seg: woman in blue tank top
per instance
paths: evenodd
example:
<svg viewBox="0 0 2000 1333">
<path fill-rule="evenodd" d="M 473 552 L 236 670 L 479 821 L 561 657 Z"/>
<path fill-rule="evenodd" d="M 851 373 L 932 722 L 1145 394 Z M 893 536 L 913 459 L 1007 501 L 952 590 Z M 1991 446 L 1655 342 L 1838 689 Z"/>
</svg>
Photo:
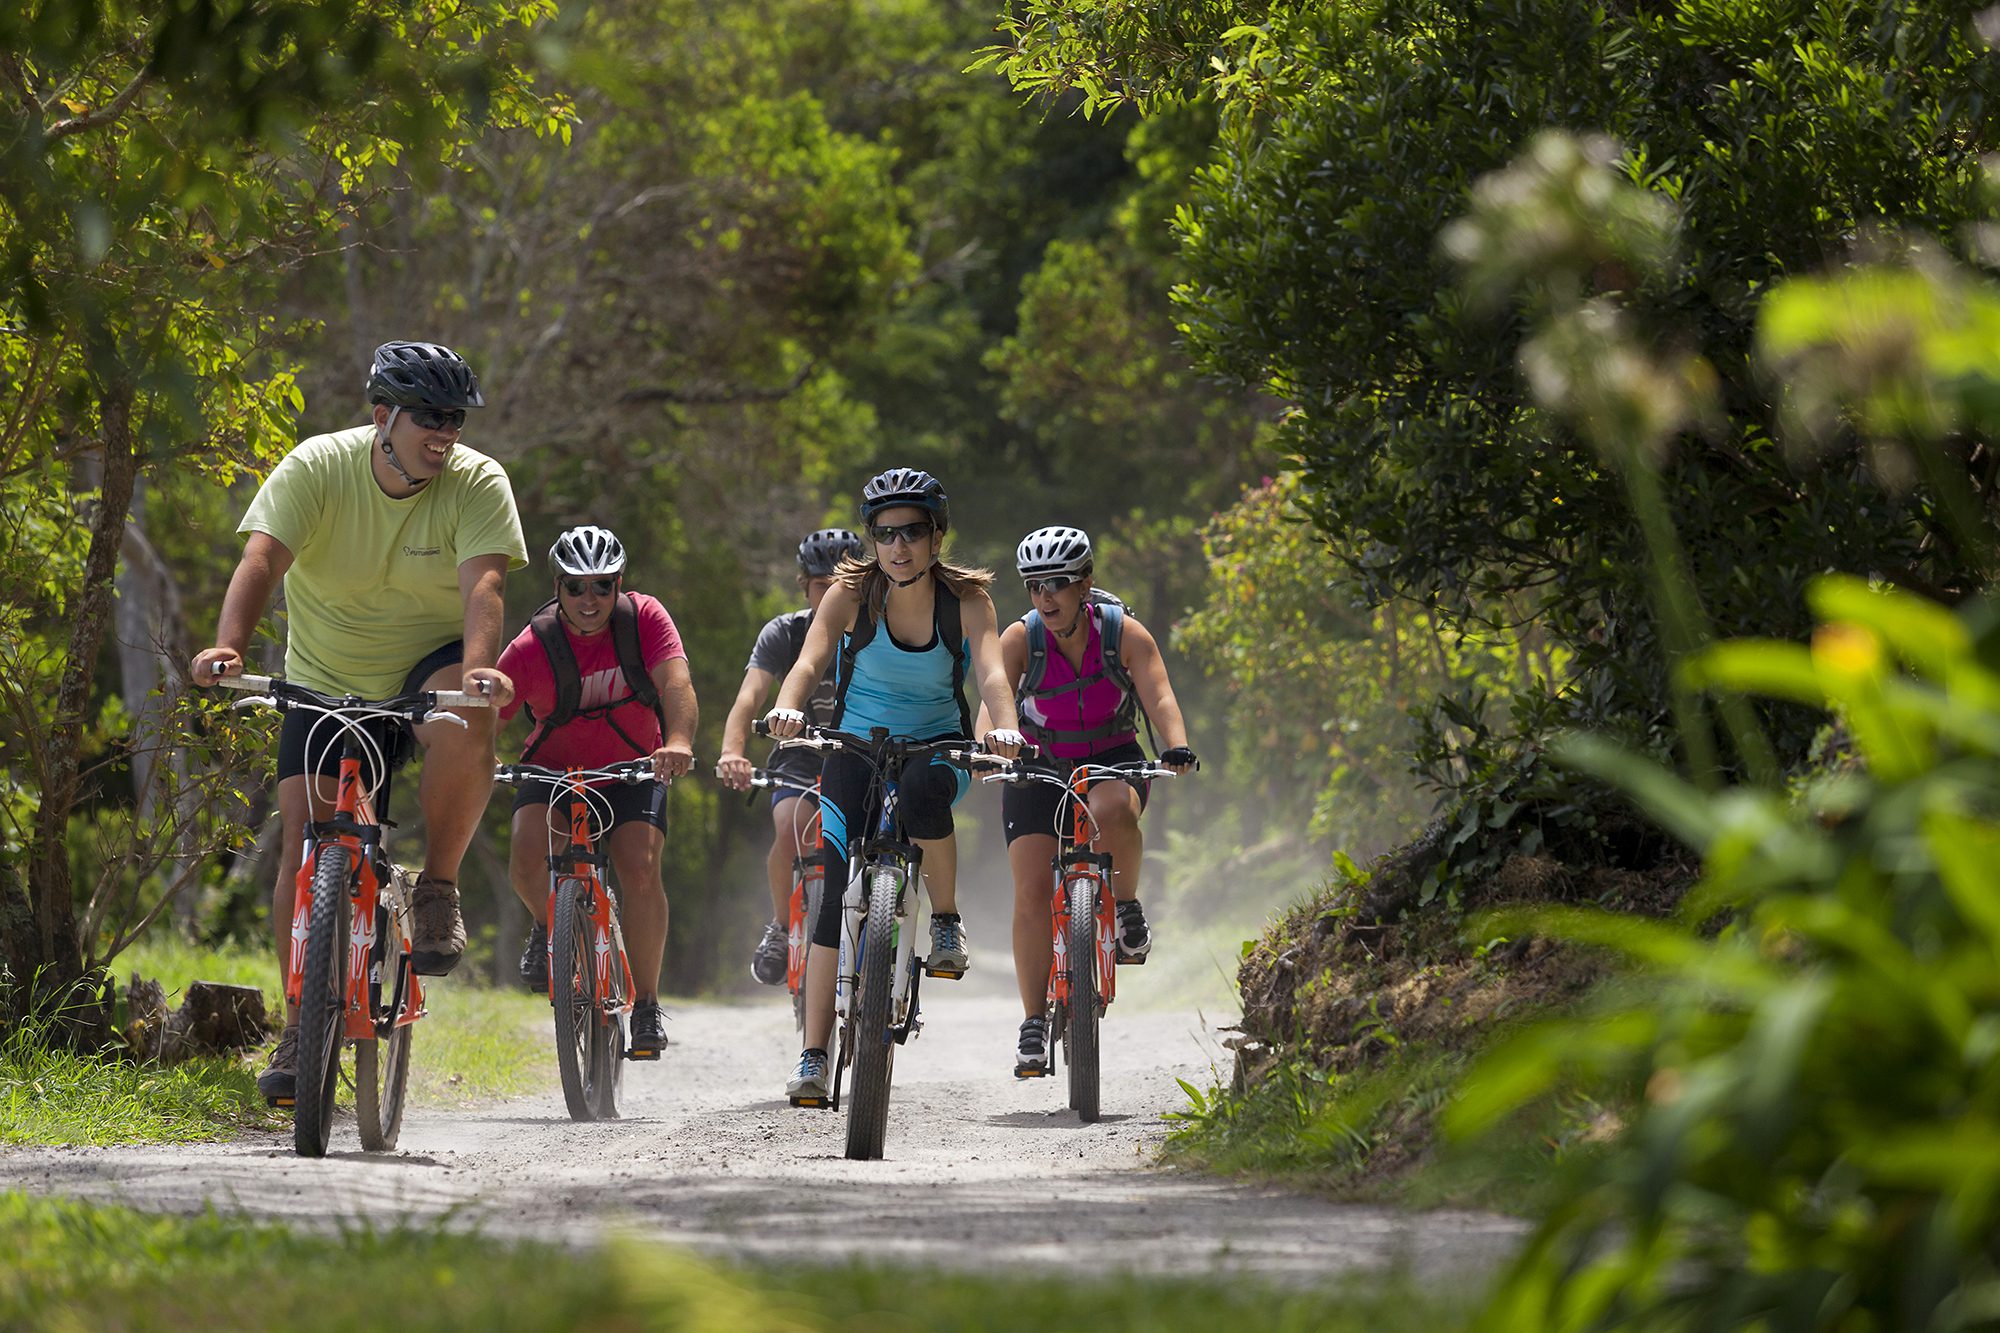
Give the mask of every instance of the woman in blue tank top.
<svg viewBox="0 0 2000 1333">
<path fill-rule="evenodd" d="M 767 722 L 774 737 L 797 736 L 805 723 L 802 707 L 828 666 L 839 659 L 834 729 L 862 735 L 879 726 L 898 737 L 926 741 L 973 734 L 961 684 L 971 675 L 992 726 L 981 739 L 994 753 L 1011 758 L 1022 744 L 1015 704 L 1002 664 L 988 571 L 964 568 L 940 559 L 950 513 L 942 485 L 923 471 L 900 468 L 879 474 L 865 486 L 860 509 L 875 555 L 841 562 Z M 923 877 L 932 901 L 930 969 L 961 974 L 969 961 L 955 898 L 956 851 L 951 809 L 970 783 L 964 772 L 940 761 L 915 760 L 899 776 L 903 825 L 922 852 Z M 842 895 L 828 892 L 816 920 L 806 976 L 805 1048 L 787 1090 L 790 1098 L 825 1097 Z M 828 755 L 821 777 L 822 826 L 830 865 L 845 866 L 849 835 L 867 829 L 870 773 L 860 757 L 841 752 Z"/>
</svg>

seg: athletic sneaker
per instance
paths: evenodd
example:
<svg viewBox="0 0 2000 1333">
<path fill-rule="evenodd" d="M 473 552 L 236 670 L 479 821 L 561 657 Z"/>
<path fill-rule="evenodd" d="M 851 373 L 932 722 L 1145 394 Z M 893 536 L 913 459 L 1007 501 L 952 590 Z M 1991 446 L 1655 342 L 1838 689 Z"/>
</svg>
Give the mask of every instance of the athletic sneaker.
<svg viewBox="0 0 2000 1333">
<path fill-rule="evenodd" d="M 519 971 L 523 982 L 531 991 L 546 994 L 549 988 L 548 939 L 547 928 L 539 922 L 531 923 L 531 928 L 519 962 Z"/>
<path fill-rule="evenodd" d="M 932 949 L 925 966 L 929 974 L 954 978 L 968 969 L 969 963 L 965 930 L 959 915 L 955 913 L 934 913 L 930 919 Z"/>
<path fill-rule="evenodd" d="M 1040 1077 L 1049 1074 L 1049 1058 L 1045 1015 L 1036 1015 L 1026 1019 L 1020 1024 L 1016 1066 L 1013 1073 L 1017 1079 Z"/>
<path fill-rule="evenodd" d="M 1152 945 L 1152 938 L 1142 907 L 1137 900 L 1117 903 L 1119 961 L 1139 963 L 1146 959 Z"/>
<path fill-rule="evenodd" d="M 630 1043 L 626 1054 L 629 1060 L 658 1060 L 664 1047 L 668 1042 L 663 1030 L 663 1015 L 657 999 L 640 999 L 635 1003 L 631 1020 Z"/>
<path fill-rule="evenodd" d="M 454 881 L 420 875 L 412 892 L 412 969 L 420 975 L 439 976 L 449 974 L 462 958 L 466 940 L 459 904 L 458 888 Z"/>
<path fill-rule="evenodd" d="M 294 1101 L 296 1093 L 296 1066 L 299 1029 L 295 1023 L 283 1029 L 279 1040 L 271 1055 L 266 1069 L 257 1079 L 258 1091 L 271 1106 Z"/>
<path fill-rule="evenodd" d="M 787 1086 L 787 1095 L 793 1106 L 808 1100 L 824 1101 L 829 1096 L 827 1052 L 819 1048 L 808 1048 L 802 1052 L 795 1072 Z"/>
<path fill-rule="evenodd" d="M 753 954 L 751 969 L 753 977 L 759 983 L 775 986 L 785 982 L 789 958 L 789 941 L 786 926 L 773 919 L 766 926 Z"/>
</svg>

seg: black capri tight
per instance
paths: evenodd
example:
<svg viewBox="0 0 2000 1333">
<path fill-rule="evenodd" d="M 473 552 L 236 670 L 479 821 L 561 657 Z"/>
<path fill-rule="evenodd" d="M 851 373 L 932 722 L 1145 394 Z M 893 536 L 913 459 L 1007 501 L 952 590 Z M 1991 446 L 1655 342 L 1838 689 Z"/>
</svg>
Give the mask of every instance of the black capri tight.
<svg viewBox="0 0 2000 1333">
<path fill-rule="evenodd" d="M 821 776 L 821 812 L 827 871 L 821 908 L 814 925 L 812 943 L 828 947 L 839 946 L 841 905 L 846 885 L 850 841 L 871 837 L 878 812 L 871 798 L 873 786 L 869 764 L 858 756 L 844 751 L 828 755 Z M 964 772 L 940 759 L 918 758 L 905 763 L 898 781 L 902 828 L 911 839 L 939 840 L 953 833 L 952 807 L 970 784 Z"/>
</svg>

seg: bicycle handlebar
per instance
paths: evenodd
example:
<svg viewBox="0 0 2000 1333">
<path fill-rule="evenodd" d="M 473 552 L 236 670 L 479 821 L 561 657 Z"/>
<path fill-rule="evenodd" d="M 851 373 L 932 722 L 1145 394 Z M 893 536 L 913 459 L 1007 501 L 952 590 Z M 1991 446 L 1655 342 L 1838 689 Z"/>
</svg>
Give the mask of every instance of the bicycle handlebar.
<svg viewBox="0 0 2000 1333">
<path fill-rule="evenodd" d="M 862 736 L 807 724 L 799 736 L 777 740 L 779 748 L 811 749 L 823 753 L 845 750 L 871 758 L 880 753 L 895 751 L 911 757 L 922 754 L 933 754 L 950 762 L 982 767 L 1014 763 L 982 748 L 974 741 L 971 748 L 951 748 L 967 746 L 963 738 L 953 737 L 924 742 L 890 736 Z M 766 719 L 759 718 L 752 721 L 754 733 L 767 738 L 771 736 Z M 1025 757 L 1039 756 L 1039 747 L 1025 742 L 1021 749 Z"/>
<path fill-rule="evenodd" d="M 1003 781 L 1021 783 L 1040 781 L 1068 789 L 1077 770 L 1083 771 L 1087 780 L 1175 778 L 1182 774 L 1154 760 L 1145 760 L 1114 764 L 1077 764 L 1067 776 L 1047 767 L 1027 766 L 1013 761 L 1006 769 L 982 775 L 981 782 Z"/>
<path fill-rule="evenodd" d="M 492 705 L 488 694 L 457 691 L 420 691 L 383 700 L 368 700 L 354 695 L 338 696 L 322 693 L 273 676 L 240 674 L 213 677 L 214 685 L 251 694 L 251 698 L 239 701 L 237 707 L 264 705 L 281 711 L 293 707 L 306 707 L 328 712 L 369 711 L 404 714 L 419 721 L 451 719 L 464 726 L 464 720 L 437 710 L 457 708 L 483 708 Z"/>
<path fill-rule="evenodd" d="M 593 769 L 558 769 L 523 763 L 496 765 L 495 781 L 519 785 L 533 781 L 549 781 L 559 784 L 576 781 L 587 785 L 594 782 L 618 782 L 634 785 L 657 780 L 651 759 L 635 759 Z"/>
<path fill-rule="evenodd" d="M 817 790 L 815 786 L 773 774 L 762 768 L 752 768 L 749 786 L 754 789 L 770 789 L 774 788 L 794 791 L 807 795 L 816 794 Z"/>
</svg>

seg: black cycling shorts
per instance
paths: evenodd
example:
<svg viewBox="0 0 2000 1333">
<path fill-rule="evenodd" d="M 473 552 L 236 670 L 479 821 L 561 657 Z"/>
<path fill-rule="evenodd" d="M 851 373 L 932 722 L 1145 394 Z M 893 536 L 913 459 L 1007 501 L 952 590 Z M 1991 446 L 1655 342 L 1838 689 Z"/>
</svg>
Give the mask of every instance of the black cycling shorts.
<svg viewBox="0 0 2000 1333">
<path fill-rule="evenodd" d="M 310 770 L 328 776 L 338 776 L 345 729 L 326 715 L 303 707 L 286 710 L 279 740 L 277 779 L 303 775 Z M 410 724 L 399 720 L 375 719 L 361 725 L 380 748 L 391 775 L 415 754 L 415 738 Z M 442 668 L 463 661 L 463 642 L 455 640 L 432 651 L 409 671 L 400 694 L 419 691 L 430 676 Z M 375 812 L 378 819 L 387 818 L 390 776 L 382 775 Z M 376 777 L 364 752 L 363 781 L 371 788 L 376 787 Z M 310 766 L 307 752 L 310 739 L 312 750 Z"/>
<path fill-rule="evenodd" d="M 655 781 L 635 784 L 622 782 L 600 784 L 590 788 L 595 800 L 591 801 L 596 836 L 602 836 L 605 830 L 602 824 L 604 809 L 596 800 L 607 802 L 611 813 L 611 829 L 633 822 L 649 824 L 665 833 L 667 826 L 667 793 L 665 784 Z M 550 780 L 523 782 L 517 790 L 513 805 L 515 813 L 529 806 L 549 806 L 558 796 L 557 785 Z"/>
<path fill-rule="evenodd" d="M 1003 787 L 1002 806 L 1005 837 L 1008 844 L 1023 836 L 1037 835 L 1062 836 L 1056 826 L 1057 813 L 1065 792 L 1045 782 L 1031 782 L 1017 786 L 1009 783 Z M 1041 761 L 1066 774 L 1078 764 L 1115 764 L 1145 761 L 1147 756 L 1142 746 L 1135 740 L 1111 748 L 1101 753 L 1077 760 L 1049 759 Z M 1128 779 L 1098 779 L 1090 783 L 1091 788 L 1106 780 L 1125 781 L 1138 792 L 1141 811 L 1145 809 L 1150 794 L 1150 780 Z"/>
</svg>

